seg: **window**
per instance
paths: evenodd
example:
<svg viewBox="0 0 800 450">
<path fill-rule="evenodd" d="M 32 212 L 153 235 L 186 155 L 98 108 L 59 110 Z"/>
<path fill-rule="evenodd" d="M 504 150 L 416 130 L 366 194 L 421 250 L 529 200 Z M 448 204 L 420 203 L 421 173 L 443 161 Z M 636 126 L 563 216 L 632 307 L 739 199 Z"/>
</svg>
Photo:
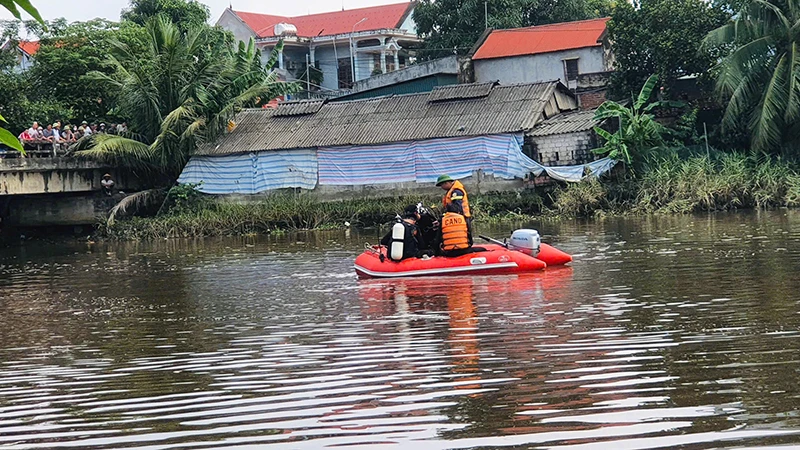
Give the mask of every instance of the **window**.
<svg viewBox="0 0 800 450">
<path fill-rule="evenodd" d="M 578 58 L 573 59 L 568 59 L 564 60 L 564 67 L 565 75 L 567 82 L 576 81 L 578 77 L 579 72 L 578 67 Z"/>
<path fill-rule="evenodd" d="M 338 71 L 337 69 L 338 87 L 340 89 L 348 89 L 352 87 L 353 82 L 351 66 L 351 62 L 349 58 L 340 58 L 338 61 Z"/>
</svg>

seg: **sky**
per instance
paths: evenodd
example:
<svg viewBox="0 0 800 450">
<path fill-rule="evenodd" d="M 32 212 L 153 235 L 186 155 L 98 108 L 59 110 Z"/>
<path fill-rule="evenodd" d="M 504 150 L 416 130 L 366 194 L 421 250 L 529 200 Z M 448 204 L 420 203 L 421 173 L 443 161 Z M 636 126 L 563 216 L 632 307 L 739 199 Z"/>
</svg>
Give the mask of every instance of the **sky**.
<svg viewBox="0 0 800 450">
<path fill-rule="evenodd" d="M 230 5 L 236 10 L 286 16 L 293 16 L 341 10 L 343 6 L 348 9 L 400 2 L 404 0 L 298 0 L 286 1 L 264 0 L 202 0 L 209 7 L 211 14 L 211 23 L 215 22 L 224 10 Z M 129 0 L 71 0 L 66 4 L 61 0 L 31 0 L 45 20 L 50 20 L 62 17 L 66 18 L 69 22 L 90 20 L 98 17 L 115 21 L 119 20 L 121 10 L 128 7 Z M 0 20 L 12 19 L 14 17 L 5 9 L 0 6 Z M 23 13 L 25 19 L 31 18 Z"/>
</svg>

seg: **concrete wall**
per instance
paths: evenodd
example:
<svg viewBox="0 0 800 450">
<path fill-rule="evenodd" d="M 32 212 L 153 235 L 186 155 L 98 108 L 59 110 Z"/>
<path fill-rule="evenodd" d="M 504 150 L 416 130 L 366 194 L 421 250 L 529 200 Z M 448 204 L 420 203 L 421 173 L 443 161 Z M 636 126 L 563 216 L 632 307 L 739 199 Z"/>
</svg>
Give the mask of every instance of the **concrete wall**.
<svg viewBox="0 0 800 450">
<path fill-rule="evenodd" d="M 531 142 L 532 158 L 546 166 L 557 166 L 581 164 L 591 161 L 592 157 L 590 150 L 596 147 L 596 141 L 592 130 L 582 132 L 552 135 L 548 136 L 532 137 Z"/>
<path fill-rule="evenodd" d="M 578 65 L 579 73 L 590 73 L 606 71 L 603 48 L 598 46 L 579 49 L 541 54 L 473 61 L 476 82 L 483 82 L 499 80 L 501 84 L 540 82 L 555 80 L 560 80 L 566 85 L 563 60 L 568 59 L 579 58 Z"/>
<path fill-rule="evenodd" d="M 459 71 L 458 56 L 453 56 L 434 60 L 409 66 L 402 69 L 375 76 L 355 83 L 352 90 L 353 93 L 374 89 L 432 75 L 441 74 L 448 74 L 457 75 Z"/>
<path fill-rule="evenodd" d="M 110 173 L 115 182 L 118 189 L 129 189 L 139 187 L 140 183 L 124 171 L 107 169 L 104 165 L 93 161 L 83 159 L 62 157 L 60 158 L 10 158 L 0 160 L 0 196 L 49 193 L 82 192 L 99 191 L 101 187 L 100 181 L 104 173 Z"/>
<path fill-rule="evenodd" d="M 92 225 L 105 216 L 110 208 L 115 204 L 116 200 L 99 193 L 71 193 L 67 194 L 43 195 L 26 195 L 14 196 L 8 199 L 8 203 L 3 219 L 3 225 L 33 227 L 52 226 Z"/>
<path fill-rule="evenodd" d="M 398 95 L 428 92 L 432 91 L 434 87 L 446 85 L 458 84 L 458 79 L 457 75 L 449 74 L 437 74 L 378 88 L 359 92 L 334 98 L 332 101 L 345 101 L 370 98 L 389 95 Z"/>
</svg>

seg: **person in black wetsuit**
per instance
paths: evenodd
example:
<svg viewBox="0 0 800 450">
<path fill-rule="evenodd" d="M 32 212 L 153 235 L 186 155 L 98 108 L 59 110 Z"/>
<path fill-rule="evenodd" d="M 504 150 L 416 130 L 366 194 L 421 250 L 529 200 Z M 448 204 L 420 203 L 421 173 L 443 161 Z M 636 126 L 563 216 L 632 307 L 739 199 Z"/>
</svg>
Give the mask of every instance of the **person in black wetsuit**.
<svg viewBox="0 0 800 450">
<path fill-rule="evenodd" d="M 403 254 L 401 259 L 419 257 L 427 253 L 424 251 L 425 246 L 422 240 L 422 235 L 417 225 L 417 220 L 419 216 L 416 205 L 410 205 L 404 211 L 402 217 L 399 217 L 400 223 L 404 226 L 405 230 L 403 241 Z M 380 244 L 387 247 L 390 251 L 390 246 L 392 242 L 392 228 L 381 240 Z"/>
</svg>

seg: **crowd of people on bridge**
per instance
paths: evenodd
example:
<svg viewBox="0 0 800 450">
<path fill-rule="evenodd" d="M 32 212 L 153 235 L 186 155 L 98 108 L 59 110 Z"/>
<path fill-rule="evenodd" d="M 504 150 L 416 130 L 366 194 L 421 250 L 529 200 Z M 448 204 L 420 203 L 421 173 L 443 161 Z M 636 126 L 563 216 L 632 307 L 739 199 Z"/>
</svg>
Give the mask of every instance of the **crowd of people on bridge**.
<svg viewBox="0 0 800 450">
<path fill-rule="evenodd" d="M 72 125 L 66 122 L 63 126 L 60 121 L 43 126 L 37 122 L 33 122 L 32 126 L 21 133 L 18 137 L 26 150 L 37 150 L 55 155 L 66 152 L 70 147 L 83 137 L 98 134 L 123 134 L 128 131 L 127 123 L 111 124 L 107 127 L 105 123 L 89 123 L 84 120 L 78 125 Z"/>
</svg>

